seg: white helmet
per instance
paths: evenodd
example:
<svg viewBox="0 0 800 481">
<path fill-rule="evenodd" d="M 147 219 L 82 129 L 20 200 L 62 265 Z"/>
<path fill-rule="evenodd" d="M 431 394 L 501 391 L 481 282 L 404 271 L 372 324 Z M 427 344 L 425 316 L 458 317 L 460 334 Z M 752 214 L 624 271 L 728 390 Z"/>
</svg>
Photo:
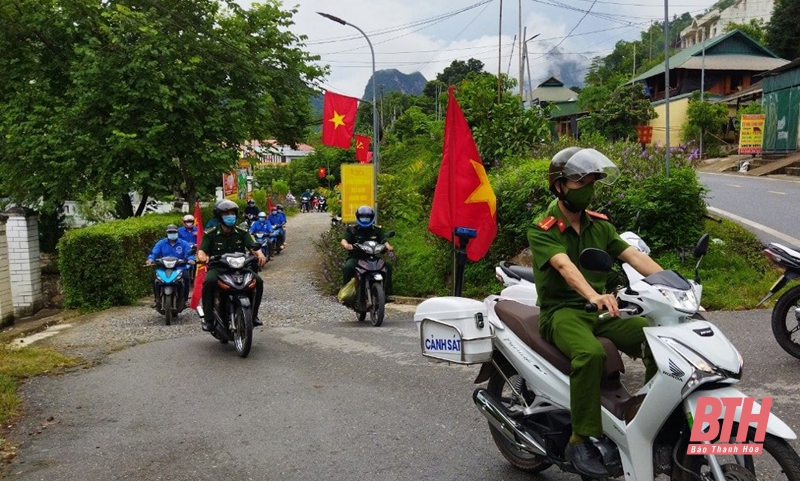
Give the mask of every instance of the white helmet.
<svg viewBox="0 0 800 481">
<path fill-rule="evenodd" d="M 194 215 L 188 214 L 182 217 L 184 218 L 182 219 L 184 223 L 190 222 L 194 223 L 195 221 Z"/>
</svg>

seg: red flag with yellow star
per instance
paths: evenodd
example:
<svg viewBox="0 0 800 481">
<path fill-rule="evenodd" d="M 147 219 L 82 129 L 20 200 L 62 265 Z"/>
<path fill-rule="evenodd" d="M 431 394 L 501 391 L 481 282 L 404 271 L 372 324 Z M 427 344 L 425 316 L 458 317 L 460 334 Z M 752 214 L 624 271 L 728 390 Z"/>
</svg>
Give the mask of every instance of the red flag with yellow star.
<svg viewBox="0 0 800 481">
<path fill-rule="evenodd" d="M 449 240 L 453 240 L 453 232 L 456 227 L 465 227 L 477 230 L 477 237 L 469 242 L 467 249 L 467 255 L 470 260 L 477 261 L 485 256 L 496 234 L 496 198 L 479 155 L 466 119 L 454 96 L 452 85 L 449 89 L 449 98 L 445 122 L 443 154 L 428 227 L 432 233 Z"/>
<path fill-rule="evenodd" d="M 322 140 L 324 145 L 347 149 L 351 148 L 351 141 L 354 129 L 357 110 L 358 99 L 337 94 L 326 91 L 324 96 L 323 117 Z"/>
</svg>

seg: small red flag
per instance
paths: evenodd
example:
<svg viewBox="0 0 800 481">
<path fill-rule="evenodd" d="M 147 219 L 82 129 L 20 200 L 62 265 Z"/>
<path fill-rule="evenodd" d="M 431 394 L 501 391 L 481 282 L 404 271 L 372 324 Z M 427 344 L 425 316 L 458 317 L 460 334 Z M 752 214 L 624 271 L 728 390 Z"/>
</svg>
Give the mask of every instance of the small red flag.
<svg viewBox="0 0 800 481">
<path fill-rule="evenodd" d="M 371 159 L 370 141 L 370 137 L 356 134 L 355 136 L 356 152 L 356 158 L 358 162 L 363 163 L 369 163 Z"/>
<path fill-rule="evenodd" d="M 206 264 L 198 265 L 197 266 L 195 280 L 191 296 L 190 307 L 193 309 L 197 309 L 202 295 L 202 286 L 205 279 L 207 267 Z M 204 225 L 202 221 L 199 201 L 196 201 L 195 210 L 194 209 L 195 224 L 198 228 L 197 237 L 197 250 L 199 251 L 204 233 Z"/>
<path fill-rule="evenodd" d="M 271 199 L 269 195 L 267 195 L 268 211 L 270 214 L 273 209 L 273 205 L 271 201 Z"/>
<path fill-rule="evenodd" d="M 454 96 L 452 85 L 448 91 L 449 98 L 445 122 L 443 156 L 433 200 L 428 229 L 434 234 L 449 240 L 453 240 L 453 232 L 456 227 L 463 227 L 477 230 L 477 237 L 469 242 L 467 249 L 467 255 L 470 260 L 477 261 L 484 257 L 493 241 L 497 231 L 496 218 L 496 198 L 479 155 L 466 119 Z"/>
<path fill-rule="evenodd" d="M 324 97 L 323 116 L 322 139 L 324 145 L 349 149 L 351 145 L 357 111 L 358 99 L 332 93 L 326 91 Z"/>
</svg>

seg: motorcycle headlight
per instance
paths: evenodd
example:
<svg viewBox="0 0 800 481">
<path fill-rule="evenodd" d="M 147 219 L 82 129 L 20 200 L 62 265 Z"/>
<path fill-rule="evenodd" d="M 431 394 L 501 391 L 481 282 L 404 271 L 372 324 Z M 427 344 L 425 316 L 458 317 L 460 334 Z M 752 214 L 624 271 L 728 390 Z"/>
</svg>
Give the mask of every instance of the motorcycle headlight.
<svg viewBox="0 0 800 481">
<path fill-rule="evenodd" d="M 245 262 L 245 258 L 241 257 L 232 257 L 228 258 L 228 263 L 230 267 L 236 269 L 240 269 L 244 267 Z"/>
<path fill-rule="evenodd" d="M 686 313 L 693 314 L 698 311 L 699 305 L 696 296 L 692 290 L 681 290 L 662 285 L 655 285 L 656 288 L 668 299 L 675 309 Z"/>
<path fill-rule="evenodd" d="M 162 261 L 166 269 L 174 269 L 177 263 L 177 260 L 164 260 Z"/>
</svg>

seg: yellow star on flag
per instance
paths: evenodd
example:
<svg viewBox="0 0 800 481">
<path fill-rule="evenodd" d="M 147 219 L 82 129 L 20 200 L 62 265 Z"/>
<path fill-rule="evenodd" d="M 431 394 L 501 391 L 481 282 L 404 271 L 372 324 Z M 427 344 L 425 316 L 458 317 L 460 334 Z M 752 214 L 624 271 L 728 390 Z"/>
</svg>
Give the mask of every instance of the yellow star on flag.
<svg viewBox="0 0 800 481">
<path fill-rule="evenodd" d="M 345 116 L 343 115 L 337 114 L 339 113 L 335 110 L 334 109 L 333 116 L 329 121 L 334 123 L 334 129 L 336 129 L 339 125 L 344 126 L 345 124 L 344 120 Z"/>
<path fill-rule="evenodd" d="M 496 211 L 496 198 L 483 165 L 480 163 L 470 159 L 470 161 L 480 181 L 480 185 L 474 190 L 466 200 L 465 203 L 475 203 L 484 202 L 488 204 L 492 216 L 494 216 Z"/>
</svg>

